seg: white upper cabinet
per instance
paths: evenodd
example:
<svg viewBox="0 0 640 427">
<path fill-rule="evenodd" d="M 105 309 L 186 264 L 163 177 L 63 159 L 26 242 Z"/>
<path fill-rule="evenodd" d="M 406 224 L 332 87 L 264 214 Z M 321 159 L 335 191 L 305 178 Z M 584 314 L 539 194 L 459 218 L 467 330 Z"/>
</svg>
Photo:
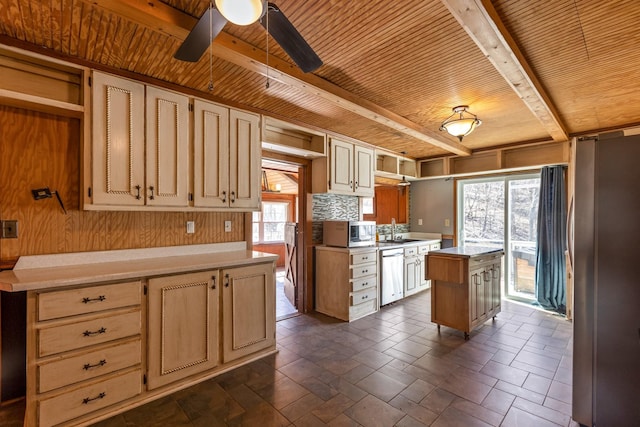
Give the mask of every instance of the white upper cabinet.
<svg viewBox="0 0 640 427">
<path fill-rule="evenodd" d="M 92 196 L 93 204 L 104 205 L 127 205 L 140 206 L 144 205 L 145 170 L 144 85 L 125 79 L 99 73 L 93 73 L 92 127 Z"/>
<path fill-rule="evenodd" d="M 259 208 L 260 198 L 261 150 L 259 134 L 259 119 L 257 115 L 227 108 L 217 104 L 199 100 L 194 101 L 194 206 L 199 207 L 234 208 L 245 210 Z"/>
<path fill-rule="evenodd" d="M 153 87 L 148 86 L 146 96 L 146 204 L 154 206 L 170 206 L 189 207 L 189 200 L 189 100 L 186 96 Z"/>
<path fill-rule="evenodd" d="M 374 150 L 352 143 L 333 138 L 329 142 L 329 157 L 314 160 L 313 172 L 314 176 L 313 189 L 314 193 L 330 192 L 340 194 L 370 197 L 374 196 L 374 163 L 375 159 Z"/>
<path fill-rule="evenodd" d="M 190 98 L 181 94 L 94 71 L 92 84 L 93 102 L 93 126 L 91 138 L 87 144 L 85 183 L 85 209 L 133 210 L 138 209 L 171 210 L 231 210 L 245 211 L 259 209 L 261 167 L 260 120 L 258 115 L 233 109 L 199 99 L 194 100 L 193 117 L 189 111 Z M 194 139 L 193 150 L 190 144 L 191 131 Z"/>
</svg>

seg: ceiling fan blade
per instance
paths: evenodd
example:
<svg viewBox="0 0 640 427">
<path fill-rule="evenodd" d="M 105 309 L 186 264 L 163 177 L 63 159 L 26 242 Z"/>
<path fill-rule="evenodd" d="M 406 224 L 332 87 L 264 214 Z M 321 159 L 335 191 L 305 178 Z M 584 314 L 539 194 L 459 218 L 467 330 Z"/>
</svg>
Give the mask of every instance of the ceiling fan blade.
<svg viewBox="0 0 640 427">
<path fill-rule="evenodd" d="M 307 73 L 316 69 L 324 63 L 317 55 L 279 8 L 274 3 L 268 3 L 267 10 L 269 23 L 267 29 L 267 17 L 262 17 L 261 23 L 284 50 L 303 72 Z"/>
<path fill-rule="evenodd" d="M 174 58 L 182 61 L 197 62 L 210 45 L 212 40 L 218 35 L 227 21 L 216 8 L 206 10 L 174 55 Z M 214 20 L 210 29 L 211 17 Z"/>
</svg>

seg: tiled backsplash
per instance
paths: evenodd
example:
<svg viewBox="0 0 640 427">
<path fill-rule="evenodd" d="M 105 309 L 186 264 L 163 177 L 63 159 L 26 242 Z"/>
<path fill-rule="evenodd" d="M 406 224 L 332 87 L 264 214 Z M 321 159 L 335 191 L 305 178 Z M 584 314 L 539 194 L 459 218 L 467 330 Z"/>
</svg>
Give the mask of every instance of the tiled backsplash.
<svg viewBox="0 0 640 427">
<path fill-rule="evenodd" d="M 359 202 L 358 197 L 354 196 L 339 195 L 325 193 L 321 194 L 313 194 L 312 199 L 312 238 L 314 243 L 322 243 L 322 222 L 326 220 L 346 220 L 355 221 L 359 219 Z M 391 235 L 391 224 L 382 224 L 377 226 L 378 235 Z M 396 227 L 396 233 L 406 233 L 410 232 L 409 223 L 404 224 L 398 224 Z"/>
<path fill-rule="evenodd" d="M 317 243 L 322 243 L 322 222 L 325 220 L 347 220 L 354 221 L 359 219 L 359 202 L 358 197 L 354 196 L 339 195 L 325 193 L 321 194 L 313 194 L 312 199 L 312 240 Z"/>
</svg>

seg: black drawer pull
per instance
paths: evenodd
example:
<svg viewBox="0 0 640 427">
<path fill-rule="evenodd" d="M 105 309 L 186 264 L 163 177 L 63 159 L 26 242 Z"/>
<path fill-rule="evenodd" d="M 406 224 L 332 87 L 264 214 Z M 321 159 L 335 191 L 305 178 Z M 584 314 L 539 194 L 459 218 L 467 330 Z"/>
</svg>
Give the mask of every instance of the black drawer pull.
<svg viewBox="0 0 640 427">
<path fill-rule="evenodd" d="M 368 284 L 368 282 L 364 282 L 360 285 L 363 287 L 366 287 Z"/>
<path fill-rule="evenodd" d="M 227 289 L 230 285 L 229 276 L 228 272 L 226 275 L 225 273 L 225 287 L 227 287 Z"/>
<path fill-rule="evenodd" d="M 106 296 L 105 295 L 101 295 L 96 298 L 92 298 L 84 297 L 82 300 L 83 303 L 87 304 L 93 302 L 101 302 L 106 300 Z"/>
<path fill-rule="evenodd" d="M 106 333 L 106 329 L 107 328 L 103 327 L 96 331 L 91 331 L 87 330 L 82 334 L 86 337 L 89 337 L 95 335 L 103 334 Z"/>
<path fill-rule="evenodd" d="M 364 300 L 368 298 L 368 295 L 365 295 L 360 298 L 363 300 Z"/>
<path fill-rule="evenodd" d="M 368 273 L 368 270 L 362 270 L 362 273 Z"/>
<path fill-rule="evenodd" d="M 85 364 L 83 367 L 84 370 L 88 370 L 94 368 L 103 366 L 107 363 L 105 359 L 100 360 L 97 364 Z"/>
<path fill-rule="evenodd" d="M 82 403 L 85 404 L 87 404 L 93 401 L 102 399 L 106 397 L 106 392 L 101 392 L 99 395 L 93 398 L 88 397 L 83 399 Z"/>
</svg>

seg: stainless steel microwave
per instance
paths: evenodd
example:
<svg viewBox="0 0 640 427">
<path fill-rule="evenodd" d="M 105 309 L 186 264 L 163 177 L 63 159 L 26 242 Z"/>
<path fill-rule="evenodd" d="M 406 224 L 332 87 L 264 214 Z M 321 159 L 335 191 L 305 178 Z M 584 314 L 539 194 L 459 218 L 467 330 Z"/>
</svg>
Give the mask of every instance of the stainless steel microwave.
<svg viewBox="0 0 640 427">
<path fill-rule="evenodd" d="M 328 246 L 345 247 L 353 247 L 374 246 L 376 242 L 376 225 L 375 221 L 323 221 L 323 243 Z"/>
</svg>

